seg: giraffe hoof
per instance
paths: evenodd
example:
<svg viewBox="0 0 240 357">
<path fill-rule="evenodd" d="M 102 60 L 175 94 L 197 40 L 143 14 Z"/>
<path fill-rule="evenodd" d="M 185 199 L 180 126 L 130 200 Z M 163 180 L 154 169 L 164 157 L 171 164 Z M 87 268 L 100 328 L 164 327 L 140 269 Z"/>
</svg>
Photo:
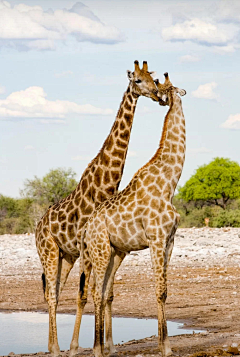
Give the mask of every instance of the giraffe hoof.
<svg viewBox="0 0 240 357">
<path fill-rule="evenodd" d="M 109 345 L 105 345 L 105 353 L 106 351 L 105 355 L 108 356 L 112 356 L 116 354 L 117 352 L 117 350 L 114 345 L 110 346 Z"/>
<path fill-rule="evenodd" d="M 69 355 L 69 357 L 73 357 L 77 354 L 82 352 L 84 349 L 81 347 L 76 347 L 74 348 L 70 348 Z"/>
<path fill-rule="evenodd" d="M 61 354 L 59 347 L 58 348 L 54 348 L 52 345 L 50 348 L 49 346 L 49 351 L 53 357 L 57 357 L 62 355 Z"/>
<path fill-rule="evenodd" d="M 164 356 L 166 356 L 167 357 L 172 355 L 172 351 L 171 348 L 167 348 Z"/>
<path fill-rule="evenodd" d="M 73 357 L 77 354 L 78 350 L 76 349 L 71 349 L 69 353 L 69 356 L 72 357 Z"/>
</svg>

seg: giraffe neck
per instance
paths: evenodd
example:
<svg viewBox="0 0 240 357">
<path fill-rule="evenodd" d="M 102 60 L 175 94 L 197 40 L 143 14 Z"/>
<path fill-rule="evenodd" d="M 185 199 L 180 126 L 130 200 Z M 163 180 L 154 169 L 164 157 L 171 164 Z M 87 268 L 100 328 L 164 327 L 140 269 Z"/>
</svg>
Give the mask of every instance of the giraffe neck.
<svg viewBox="0 0 240 357">
<path fill-rule="evenodd" d="M 109 134 L 102 147 L 99 153 L 88 166 L 83 174 L 80 182 L 76 189 L 78 191 L 82 190 L 84 195 L 88 191 L 87 196 L 96 206 L 112 195 L 116 193 L 118 189 L 122 176 L 129 143 L 135 109 L 137 102 L 139 96 L 138 96 L 132 92 L 130 83 L 124 95 L 114 123 Z"/>
<path fill-rule="evenodd" d="M 181 175 L 185 158 L 185 143 L 186 139 L 185 130 L 185 120 L 182 108 L 181 99 L 174 90 L 171 90 L 169 94 L 169 101 L 170 107 L 164 121 L 163 129 L 159 147 L 154 156 L 145 167 L 153 175 L 157 176 L 155 181 L 158 187 L 158 191 L 162 192 L 166 199 L 171 200 L 174 194 L 176 187 Z"/>
</svg>

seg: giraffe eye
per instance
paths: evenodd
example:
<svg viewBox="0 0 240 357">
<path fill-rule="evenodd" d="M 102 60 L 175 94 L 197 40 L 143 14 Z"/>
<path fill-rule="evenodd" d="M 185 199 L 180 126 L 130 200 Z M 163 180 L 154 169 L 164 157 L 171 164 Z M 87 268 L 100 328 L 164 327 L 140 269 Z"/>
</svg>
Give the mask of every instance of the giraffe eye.
<svg viewBox="0 0 240 357">
<path fill-rule="evenodd" d="M 139 83 L 143 82 L 139 79 L 135 80 L 135 83 Z"/>
</svg>

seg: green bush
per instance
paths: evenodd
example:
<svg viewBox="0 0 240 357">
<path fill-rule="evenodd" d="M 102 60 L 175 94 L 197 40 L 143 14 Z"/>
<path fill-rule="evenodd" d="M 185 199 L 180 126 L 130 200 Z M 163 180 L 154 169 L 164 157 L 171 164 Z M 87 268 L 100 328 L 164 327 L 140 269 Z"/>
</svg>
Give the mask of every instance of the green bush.
<svg viewBox="0 0 240 357">
<path fill-rule="evenodd" d="M 209 227 L 217 228 L 224 227 L 240 227 L 240 209 L 227 209 L 225 210 L 219 207 L 209 206 L 205 206 L 202 208 L 193 208 L 188 214 L 182 209 L 177 209 L 181 217 L 179 227 L 185 228 L 196 227 L 204 227 L 205 223 L 204 219 L 209 217 Z"/>
<path fill-rule="evenodd" d="M 213 211 L 211 207 L 204 207 L 200 209 L 196 208 L 195 208 L 190 211 L 191 212 L 187 214 L 183 211 L 182 210 L 178 211 L 181 217 L 180 223 L 180 227 L 186 228 L 191 227 L 201 227 L 205 226 L 204 218 L 209 218 L 211 224 L 211 219 L 213 216 Z"/>
<path fill-rule="evenodd" d="M 224 210 L 220 212 L 218 216 L 214 217 L 212 224 L 213 227 L 240 227 L 240 210 L 238 209 L 234 210 Z"/>
<path fill-rule="evenodd" d="M 29 233 L 34 231 L 34 223 L 32 219 L 30 214 L 33 201 L 27 198 L 20 199 L 16 199 L 0 195 L 0 234 L 14 234 Z"/>
</svg>

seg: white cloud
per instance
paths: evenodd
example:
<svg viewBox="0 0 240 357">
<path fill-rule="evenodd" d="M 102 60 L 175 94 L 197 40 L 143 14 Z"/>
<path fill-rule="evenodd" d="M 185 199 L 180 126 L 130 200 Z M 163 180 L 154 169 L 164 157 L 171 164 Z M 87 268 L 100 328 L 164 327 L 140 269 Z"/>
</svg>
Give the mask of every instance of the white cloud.
<svg viewBox="0 0 240 357">
<path fill-rule="evenodd" d="M 4 87 L 0 85 L 0 94 L 6 93 L 5 92 L 5 87 Z"/>
<path fill-rule="evenodd" d="M 72 157 L 71 160 L 74 161 L 88 161 L 92 159 L 88 156 L 84 156 L 78 155 L 79 156 Z"/>
<path fill-rule="evenodd" d="M 235 52 L 238 47 L 239 49 L 239 45 L 234 44 L 230 44 L 226 46 L 214 46 L 213 49 L 214 52 L 220 54 L 224 55 L 225 54 L 230 54 Z"/>
<path fill-rule="evenodd" d="M 227 129 L 240 130 L 240 114 L 236 114 L 234 115 L 230 115 L 227 120 L 223 123 L 222 123 L 220 127 Z"/>
<path fill-rule="evenodd" d="M 116 27 L 104 25 L 91 11 L 88 7 L 81 3 L 77 3 L 70 9 L 61 9 L 44 11 L 41 6 L 30 6 L 23 4 L 12 6 L 9 2 L 0 0 L 0 16 L 1 20 L 0 25 L 0 45 L 11 46 L 22 49 L 31 49 L 40 50 L 55 49 L 56 41 L 66 41 L 69 36 L 73 36 L 78 42 L 87 41 L 98 43 L 113 44 L 124 40 L 122 33 Z"/>
<path fill-rule="evenodd" d="M 24 150 L 29 151 L 30 150 L 34 150 L 34 147 L 31 145 L 26 145 L 24 148 Z"/>
<path fill-rule="evenodd" d="M 196 98 L 200 98 L 212 100 L 217 100 L 219 97 L 219 95 L 214 92 L 214 90 L 217 86 L 217 83 L 213 82 L 209 83 L 207 83 L 203 85 L 200 85 L 196 90 L 192 92 L 192 96 Z"/>
<path fill-rule="evenodd" d="M 60 73 L 56 73 L 54 76 L 57 78 L 66 77 L 73 75 L 73 72 L 69 70 L 68 71 L 64 71 Z"/>
<path fill-rule="evenodd" d="M 240 21 L 240 4 L 239 0 L 230 0 L 232 1 L 226 0 L 221 0 L 219 3 L 218 11 L 217 12 L 217 16 L 218 20 L 221 20 L 227 22 L 234 22 L 239 23 Z"/>
<path fill-rule="evenodd" d="M 180 57 L 180 62 L 196 62 L 200 61 L 200 58 L 198 56 L 192 55 L 185 55 Z"/>
<path fill-rule="evenodd" d="M 74 102 L 63 100 L 59 100 L 51 101 L 46 98 L 47 96 L 42 87 L 33 86 L 21 91 L 11 93 L 6 99 L 0 100 L 0 118 L 55 118 L 64 119 L 68 114 L 86 115 L 90 114 L 97 115 L 105 115 L 112 114 L 112 109 L 102 109 L 89 104 L 80 105 Z"/>
<path fill-rule="evenodd" d="M 188 152 L 191 154 L 196 155 L 194 154 L 199 154 L 210 153 L 211 151 L 211 150 L 204 147 L 199 147 L 201 148 L 192 148 L 188 149 Z"/>
<path fill-rule="evenodd" d="M 187 40 L 204 45 L 213 45 L 224 46 L 228 45 L 229 41 L 233 41 L 239 30 L 235 26 L 227 25 L 222 25 L 210 23 L 197 18 L 193 18 L 195 19 L 187 20 L 181 23 L 177 23 L 173 26 L 167 27 L 162 30 L 162 36 L 165 41 L 187 41 Z"/>
</svg>

